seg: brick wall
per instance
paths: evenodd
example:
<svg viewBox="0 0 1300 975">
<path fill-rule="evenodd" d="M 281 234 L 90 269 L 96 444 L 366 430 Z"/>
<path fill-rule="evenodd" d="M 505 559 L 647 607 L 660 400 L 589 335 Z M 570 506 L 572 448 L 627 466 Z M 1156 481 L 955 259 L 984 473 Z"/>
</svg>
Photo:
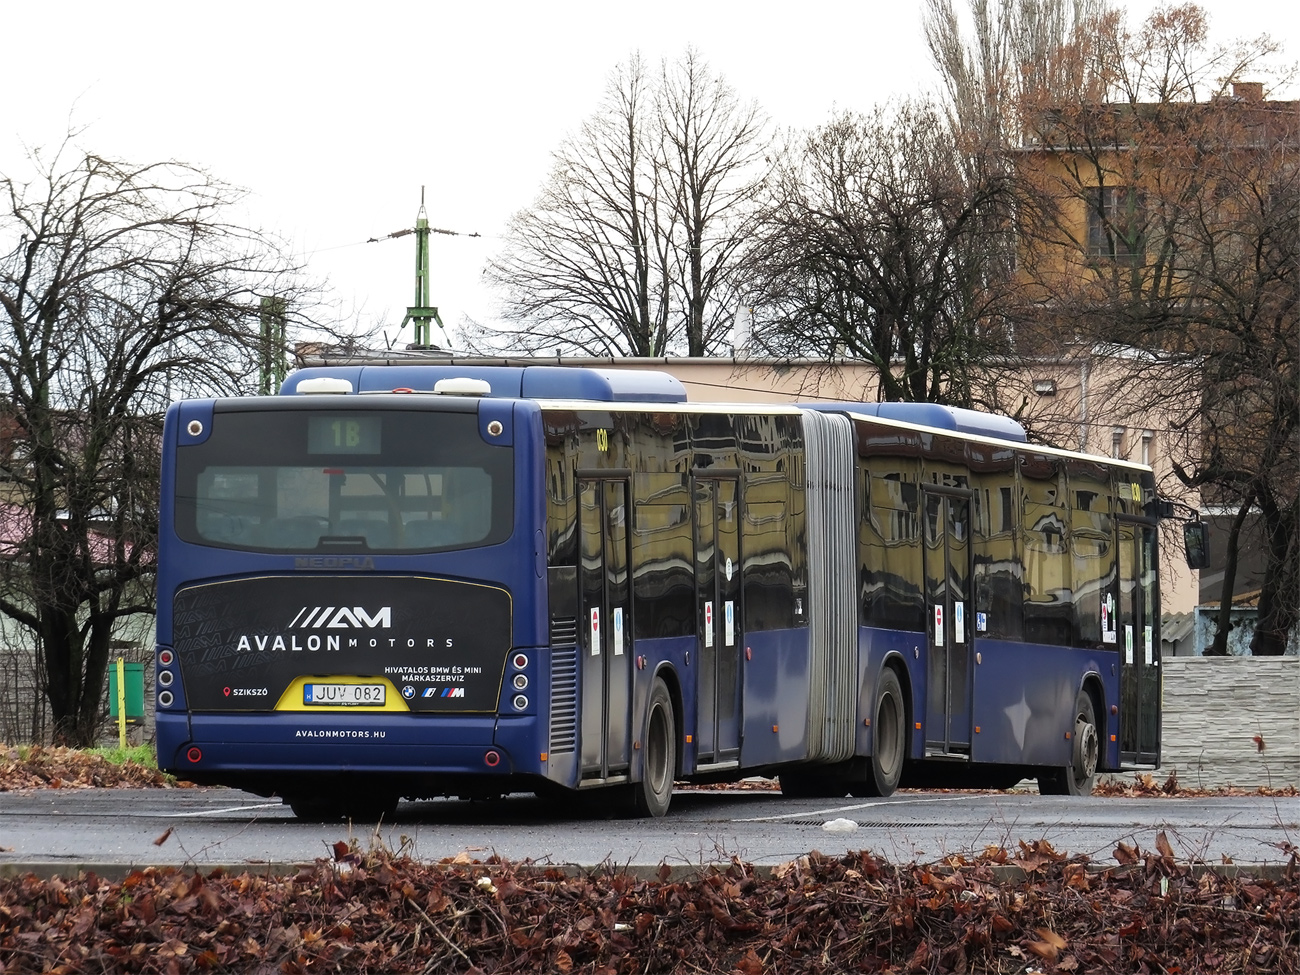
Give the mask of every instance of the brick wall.
<svg viewBox="0 0 1300 975">
<path fill-rule="evenodd" d="M 1300 786 L 1300 657 L 1176 657 L 1163 659 L 1163 692 L 1162 775 L 1177 770 L 1179 783 L 1188 787 Z M 1261 754 L 1254 737 L 1261 737 L 1266 748 Z"/>
</svg>

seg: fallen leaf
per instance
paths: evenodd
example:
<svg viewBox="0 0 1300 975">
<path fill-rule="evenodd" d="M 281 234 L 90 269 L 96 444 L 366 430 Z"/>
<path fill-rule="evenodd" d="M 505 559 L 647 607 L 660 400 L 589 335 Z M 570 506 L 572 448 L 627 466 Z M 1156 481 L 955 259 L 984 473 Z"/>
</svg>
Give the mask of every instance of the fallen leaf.
<svg viewBox="0 0 1300 975">
<path fill-rule="evenodd" d="M 1157 834 L 1156 841 L 1156 846 L 1162 857 L 1172 860 L 1175 856 L 1174 851 L 1167 837 L 1166 832 L 1162 830 Z"/>
<path fill-rule="evenodd" d="M 1059 954 L 1059 949 L 1053 944 L 1041 941 L 1029 941 L 1026 947 L 1035 954 L 1042 958 L 1051 961 L 1056 961 Z"/>
<path fill-rule="evenodd" d="M 1064 949 L 1067 945 L 1066 940 L 1052 930 L 1047 928 L 1040 927 L 1035 929 L 1040 938 L 1045 942 L 1052 945 L 1058 949 Z"/>
<path fill-rule="evenodd" d="M 162 846 L 169 839 L 173 832 L 174 827 L 169 827 L 153 841 L 153 845 L 158 846 Z"/>
</svg>

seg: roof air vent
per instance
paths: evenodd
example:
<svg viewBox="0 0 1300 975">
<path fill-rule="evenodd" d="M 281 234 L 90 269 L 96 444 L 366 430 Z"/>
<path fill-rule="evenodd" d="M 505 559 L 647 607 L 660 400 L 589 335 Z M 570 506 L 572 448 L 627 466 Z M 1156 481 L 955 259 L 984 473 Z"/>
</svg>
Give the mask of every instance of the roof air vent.
<svg viewBox="0 0 1300 975">
<path fill-rule="evenodd" d="M 463 377 L 456 378 L 445 378 L 437 381 L 434 386 L 434 393 L 445 395 L 491 396 L 491 384 L 486 380 Z"/>
<path fill-rule="evenodd" d="M 296 393 L 301 394 L 349 394 L 353 392 L 353 386 L 350 380 L 333 377 L 316 377 L 301 380 L 296 387 Z"/>
</svg>

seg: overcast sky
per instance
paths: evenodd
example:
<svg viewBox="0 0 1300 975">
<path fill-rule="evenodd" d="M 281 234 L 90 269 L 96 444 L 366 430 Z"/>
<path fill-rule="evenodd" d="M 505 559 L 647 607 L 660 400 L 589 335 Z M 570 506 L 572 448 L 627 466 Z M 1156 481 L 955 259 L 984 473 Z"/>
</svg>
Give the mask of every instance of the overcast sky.
<svg viewBox="0 0 1300 975">
<path fill-rule="evenodd" d="M 747 99 L 754 99 L 780 128 L 818 125 L 835 109 L 866 109 L 891 97 L 918 93 L 934 84 L 920 28 L 919 0 L 806 1 L 792 4 L 659 0 L 641 5 L 599 2 L 286 4 L 270 0 L 216 4 L 5 0 L 0 78 L 0 173 L 25 172 L 24 146 L 56 145 L 70 124 L 82 127 L 81 148 L 138 162 L 173 158 L 202 165 L 217 176 L 249 190 L 252 221 L 289 239 L 315 275 L 329 279 L 341 318 L 387 319 L 390 337 L 414 297 L 413 238 L 363 243 L 413 224 L 423 184 L 430 224 L 483 237 L 432 237 L 432 298 L 450 326 L 466 315 L 491 320 L 495 310 L 479 283 L 482 266 L 497 247 L 510 214 L 530 204 L 548 171 L 550 151 L 595 110 L 611 68 L 637 49 L 652 63 L 693 46 Z M 1204 0 L 1214 40 L 1270 33 L 1292 61 L 1300 58 L 1300 15 L 1293 0 Z M 1156 5 L 1152 0 L 1129 0 L 1129 18 L 1135 24 Z"/>
</svg>

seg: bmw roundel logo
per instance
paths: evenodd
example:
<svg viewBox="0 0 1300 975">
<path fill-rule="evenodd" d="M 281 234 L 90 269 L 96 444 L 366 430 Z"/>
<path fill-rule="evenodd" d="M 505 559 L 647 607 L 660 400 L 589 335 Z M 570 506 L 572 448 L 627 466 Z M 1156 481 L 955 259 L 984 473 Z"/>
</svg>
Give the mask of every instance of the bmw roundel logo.
<svg viewBox="0 0 1300 975">
<path fill-rule="evenodd" d="M 409 685 L 407 685 L 402 688 L 402 696 L 408 700 L 414 698 L 415 691 L 413 687 Z"/>
</svg>

